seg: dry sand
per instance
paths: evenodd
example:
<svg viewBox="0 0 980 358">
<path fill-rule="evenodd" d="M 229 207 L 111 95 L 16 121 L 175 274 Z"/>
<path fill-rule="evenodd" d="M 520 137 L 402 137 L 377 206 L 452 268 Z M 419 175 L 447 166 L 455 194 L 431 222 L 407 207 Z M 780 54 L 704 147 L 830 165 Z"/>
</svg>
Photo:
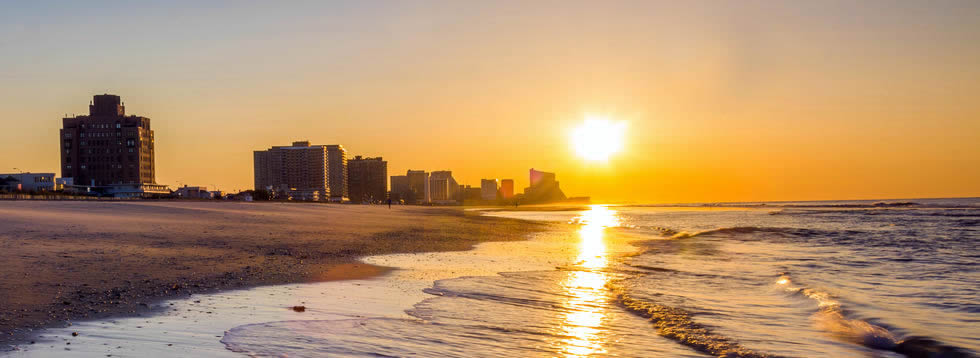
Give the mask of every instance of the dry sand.
<svg viewBox="0 0 980 358">
<path fill-rule="evenodd" d="M 127 314 L 140 316 L 151 303 L 164 299 L 217 290 L 273 284 L 364 278 L 384 273 L 388 269 L 356 262 L 357 257 L 389 253 L 464 250 L 479 242 L 524 239 L 528 233 L 545 230 L 546 224 L 487 217 L 455 208 L 394 207 L 289 203 L 260 203 L 185 201 L 93 202 L 37 201 L 0 201 L 0 344 L 28 339 L 31 329 L 68 324 L 72 320 Z"/>
</svg>

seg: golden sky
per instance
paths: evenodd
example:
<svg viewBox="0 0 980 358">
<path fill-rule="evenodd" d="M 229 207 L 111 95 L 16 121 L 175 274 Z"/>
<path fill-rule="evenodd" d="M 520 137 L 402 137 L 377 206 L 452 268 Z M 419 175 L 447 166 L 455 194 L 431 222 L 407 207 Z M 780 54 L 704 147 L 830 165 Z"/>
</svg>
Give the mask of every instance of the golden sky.
<svg viewBox="0 0 980 358">
<path fill-rule="evenodd" d="M 252 151 L 305 139 L 318 144 L 343 144 L 351 155 L 384 156 L 392 176 L 408 169 L 452 170 L 460 183 L 478 185 L 481 178 L 515 178 L 518 189 L 526 186 L 529 167 L 555 172 L 568 195 L 590 195 L 601 201 L 682 202 L 980 196 L 980 1 L 840 1 L 620 2 L 574 1 L 428 2 L 414 1 L 375 3 L 315 1 L 280 6 L 261 2 L 134 4 L 123 3 L 83 4 L 73 2 L 6 6 L 0 20 L 0 170 L 58 171 L 58 131 L 64 114 L 85 114 L 92 95 L 106 92 L 121 95 L 130 114 L 150 117 L 156 134 L 157 182 L 168 184 L 213 185 L 225 190 L 252 188 Z M 576 155 L 569 134 L 589 113 L 629 122 L 623 151 L 605 163 L 586 162 Z"/>
</svg>

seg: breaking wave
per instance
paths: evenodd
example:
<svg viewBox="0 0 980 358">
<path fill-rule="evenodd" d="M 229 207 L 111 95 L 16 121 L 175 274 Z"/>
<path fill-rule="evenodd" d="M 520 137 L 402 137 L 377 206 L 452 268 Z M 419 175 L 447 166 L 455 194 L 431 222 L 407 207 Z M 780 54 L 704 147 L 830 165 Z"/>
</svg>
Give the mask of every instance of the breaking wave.
<svg viewBox="0 0 980 358">
<path fill-rule="evenodd" d="M 924 337 L 911 337 L 904 339 L 899 339 L 896 334 L 884 327 L 864 320 L 848 317 L 840 301 L 836 299 L 829 293 L 811 288 L 794 286 L 788 274 L 782 274 L 776 283 L 785 286 L 788 293 L 805 297 L 816 302 L 819 310 L 812 317 L 816 327 L 842 340 L 876 349 L 892 351 L 911 357 L 942 357 L 946 358 L 967 357 L 973 356 L 960 348 L 945 345 L 933 339 Z"/>
<path fill-rule="evenodd" d="M 774 234 L 780 236 L 799 236 L 806 237 L 818 235 L 821 231 L 807 229 L 795 228 L 765 227 L 746 226 L 742 227 L 726 227 L 706 230 L 691 233 L 686 231 L 675 232 L 671 237 L 673 239 L 678 239 L 691 238 L 701 236 L 729 234 L 731 235 L 748 234 L 763 233 Z"/>
<path fill-rule="evenodd" d="M 736 358 L 750 358 L 777 357 L 769 354 L 757 352 L 742 346 L 736 340 L 716 333 L 710 328 L 694 321 L 689 313 L 682 309 L 660 304 L 642 301 L 631 296 L 623 289 L 613 284 L 608 285 L 615 294 L 618 303 L 629 312 L 649 320 L 656 330 L 658 334 L 701 352 L 717 356 Z"/>
</svg>

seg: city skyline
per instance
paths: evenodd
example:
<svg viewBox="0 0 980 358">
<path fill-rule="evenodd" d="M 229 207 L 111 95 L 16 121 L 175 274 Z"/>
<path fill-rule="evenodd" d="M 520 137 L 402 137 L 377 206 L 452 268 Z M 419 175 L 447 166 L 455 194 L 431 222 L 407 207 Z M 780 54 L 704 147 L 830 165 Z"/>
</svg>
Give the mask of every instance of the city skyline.
<svg viewBox="0 0 980 358">
<path fill-rule="evenodd" d="M 375 8 L 354 3 L 297 3 L 287 8 L 245 3 L 234 8 L 119 4 L 108 9 L 80 4 L 17 4 L 0 15 L 0 51 L 11 56 L 0 57 L 0 122 L 10 130 L 0 133 L 1 171 L 60 172 L 53 136 L 62 117 L 84 113 L 83 103 L 96 93 L 116 93 L 153 122 L 157 138 L 156 182 L 214 185 L 223 190 L 248 189 L 252 180 L 250 152 L 303 137 L 317 143 L 344 143 L 355 155 L 386 157 L 391 174 L 414 168 L 452 168 L 459 183 L 477 184 L 481 178 L 515 178 L 516 189 L 529 185 L 520 173 L 534 166 L 561 173 L 568 196 L 588 195 L 599 201 L 678 202 L 853 199 L 977 196 L 980 168 L 980 105 L 968 94 L 980 92 L 980 34 L 972 17 L 980 6 L 973 2 L 885 2 L 801 4 L 770 1 L 712 11 L 699 5 L 652 2 L 537 4 L 414 3 Z M 622 151 L 602 164 L 580 159 L 570 134 L 590 114 L 627 122 Z M 235 22 L 237 16 L 250 18 L 259 13 L 263 21 Z"/>
</svg>

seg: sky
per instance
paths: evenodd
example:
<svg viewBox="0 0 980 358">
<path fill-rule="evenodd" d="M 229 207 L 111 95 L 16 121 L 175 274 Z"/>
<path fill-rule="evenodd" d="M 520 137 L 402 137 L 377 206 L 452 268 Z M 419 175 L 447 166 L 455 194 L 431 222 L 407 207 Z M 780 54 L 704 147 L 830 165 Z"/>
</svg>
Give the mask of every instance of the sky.
<svg viewBox="0 0 980 358">
<path fill-rule="evenodd" d="M 410 169 L 451 170 L 461 184 L 479 185 L 480 178 L 515 178 L 518 190 L 528 185 L 528 168 L 555 172 L 566 194 L 611 202 L 680 202 L 863 199 L 980 196 L 980 1 L 511 1 L 497 1 L 121 2 L 0 2 L 0 171 L 59 172 L 58 130 L 65 115 L 85 114 L 93 94 L 120 94 L 129 113 L 151 118 L 156 140 L 157 183 L 213 186 L 232 191 L 252 188 L 252 151 L 301 140 L 346 146 L 350 155 L 384 156 L 392 176 Z M 590 114 L 627 122 L 622 151 L 604 162 L 587 161 L 575 153 L 570 133 Z"/>
</svg>

